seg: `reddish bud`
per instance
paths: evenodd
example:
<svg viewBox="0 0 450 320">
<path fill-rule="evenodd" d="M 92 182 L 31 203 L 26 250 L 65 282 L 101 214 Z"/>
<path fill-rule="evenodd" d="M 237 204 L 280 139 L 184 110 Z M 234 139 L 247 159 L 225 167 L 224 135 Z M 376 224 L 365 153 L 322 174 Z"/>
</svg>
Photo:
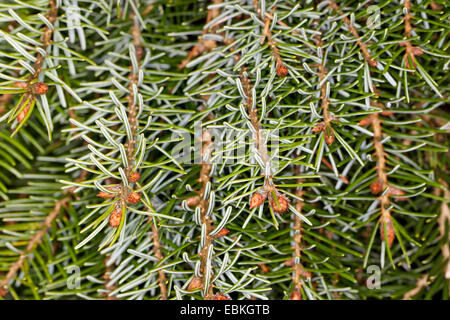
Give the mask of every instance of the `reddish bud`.
<svg viewBox="0 0 450 320">
<path fill-rule="evenodd" d="M 382 111 L 380 114 L 384 116 L 388 116 L 393 114 L 393 112 L 391 111 Z"/>
<path fill-rule="evenodd" d="M 380 226 L 380 236 L 382 241 L 386 240 L 385 239 L 385 226 L 386 224 L 387 231 L 387 235 L 389 248 L 391 247 L 393 242 L 395 238 L 395 234 L 393 224 L 391 219 L 389 215 L 387 217 L 381 218 L 380 219 L 381 223 L 382 222 Z"/>
<path fill-rule="evenodd" d="M 290 297 L 290 300 L 302 300 L 302 296 L 300 291 L 299 288 L 295 288 Z"/>
<path fill-rule="evenodd" d="M 378 64 L 376 60 L 370 59 L 368 62 L 370 66 L 375 67 L 377 67 L 377 63 Z"/>
<path fill-rule="evenodd" d="M 217 238 L 219 238 L 227 235 L 230 231 L 226 228 L 222 228 L 215 236 Z"/>
<path fill-rule="evenodd" d="M 389 190 L 388 192 L 390 196 L 401 196 L 407 194 L 402 190 L 392 186 L 389 186 Z M 396 200 L 403 201 L 407 200 L 409 198 L 395 198 Z"/>
<path fill-rule="evenodd" d="M 138 202 L 141 198 L 141 197 L 138 193 L 134 192 L 130 193 L 129 193 L 127 198 L 127 202 L 131 204 L 134 204 Z"/>
<path fill-rule="evenodd" d="M 39 82 L 32 84 L 32 92 L 35 94 L 41 95 L 47 93 L 48 89 L 48 85 L 44 83 L 40 82 Z"/>
<path fill-rule="evenodd" d="M 316 133 L 321 132 L 324 128 L 324 123 L 322 122 L 319 123 L 311 130 Z"/>
<path fill-rule="evenodd" d="M 110 226 L 114 228 L 119 226 L 122 216 L 122 211 L 120 207 L 116 207 L 109 217 L 109 220 Z"/>
<path fill-rule="evenodd" d="M 289 259 L 291 260 L 287 260 L 284 262 L 285 266 L 290 267 L 292 267 L 294 264 L 294 259 Z"/>
<path fill-rule="evenodd" d="M 132 172 L 130 175 L 129 179 L 128 179 L 130 183 L 134 183 L 140 179 L 140 175 L 139 173 L 135 171 L 136 172 Z"/>
<path fill-rule="evenodd" d="M 305 278 L 310 278 L 312 277 L 312 273 L 303 269 L 302 267 L 300 270 L 300 275 Z"/>
<path fill-rule="evenodd" d="M 200 197 L 198 196 L 193 196 L 195 197 L 190 197 L 186 199 L 186 203 L 188 207 L 192 207 L 197 206 L 200 202 Z"/>
<path fill-rule="evenodd" d="M 0 296 L 2 297 L 6 297 L 7 293 L 7 290 L 3 288 L 0 288 Z"/>
<path fill-rule="evenodd" d="M 424 53 L 420 47 L 411 47 L 411 53 L 414 55 L 422 55 Z"/>
<path fill-rule="evenodd" d="M 278 64 L 276 68 L 276 72 L 279 77 L 286 77 L 288 73 L 288 69 L 287 68 L 284 64 L 280 63 L 281 64 Z"/>
<path fill-rule="evenodd" d="M 267 273 L 271 270 L 270 269 L 267 265 L 263 264 L 259 264 L 259 265 L 261 269 L 261 273 Z"/>
<path fill-rule="evenodd" d="M 263 203 L 266 198 L 266 193 L 261 193 L 257 191 L 257 192 L 254 193 L 250 201 L 250 209 L 252 209 L 258 207 Z"/>
<path fill-rule="evenodd" d="M 277 201 L 274 201 L 276 200 L 272 198 L 270 202 L 270 206 L 271 206 L 274 212 L 279 213 L 283 213 L 287 211 L 289 204 L 290 201 L 289 200 L 285 195 L 281 194 L 277 194 Z"/>
<path fill-rule="evenodd" d="M 13 84 L 14 87 L 26 89 L 28 84 L 27 83 L 26 81 L 18 81 Z"/>
<path fill-rule="evenodd" d="M 334 131 L 330 131 L 326 130 L 325 133 L 324 137 L 325 141 L 328 145 L 330 145 L 334 142 L 335 138 L 335 136 L 333 132 Z"/>
<path fill-rule="evenodd" d="M 97 195 L 98 197 L 105 198 L 112 198 L 116 196 L 117 194 L 105 192 L 104 191 L 100 191 Z"/>
<path fill-rule="evenodd" d="M 212 300 L 232 300 L 226 296 L 225 295 L 221 293 L 218 293 L 212 297 Z"/>
<path fill-rule="evenodd" d="M 17 115 L 16 119 L 19 123 L 23 121 L 23 120 L 27 114 L 29 110 L 29 104 L 26 106 L 25 106 L 23 110 Z"/>
<path fill-rule="evenodd" d="M 372 194 L 379 194 L 382 190 L 382 185 L 380 180 L 378 180 L 376 181 L 370 185 L 370 189 Z"/>
<path fill-rule="evenodd" d="M 371 118 L 367 117 L 368 118 L 364 118 L 359 121 L 359 125 L 362 126 L 367 126 L 371 124 L 372 122 Z"/>
<path fill-rule="evenodd" d="M 191 281 L 188 286 L 188 290 L 192 290 L 201 289 L 202 287 L 202 282 L 201 278 L 197 277 L 194 277 Z"/>
</svg>

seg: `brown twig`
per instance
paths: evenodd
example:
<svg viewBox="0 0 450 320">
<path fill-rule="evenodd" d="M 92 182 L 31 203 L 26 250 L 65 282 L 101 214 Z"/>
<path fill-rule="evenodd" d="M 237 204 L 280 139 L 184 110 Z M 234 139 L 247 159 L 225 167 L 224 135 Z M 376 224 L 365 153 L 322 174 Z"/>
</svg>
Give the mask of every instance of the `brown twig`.
<svg viewBox="0 0 450 320">
<path fill-rule="evenodd" d="M 270 24 L 274 13 L 276 9 L 276 6 L 274 6 L 270 14 L 266 15 L 262 15 L 261 19 L 262 18 L 265 22 L 263 33 L 263 37 L 260 41 L 260 45 L 264 44 L 266 38 L 272 51 L 272 55 L 274 56 L 276 64 L 276 72 L 278 76 L 283 77 L 287 76 L 288 70 L 283 61 L 280 55 L 279 50 L 276 43 L 272 37 L 272 33 L 270 29 Z"/>
<path fill-rule="evenodd" d="M 358 39 L 357 41 L 356 41 L 362 52 L 366 61 L 372 66 L 375 67 L 377 66 L 377 61 L 371 58 L 371 55 L 368 50 L 366 46 L 359 38 L 359 36 L 358 32 L 354 26 L 352 24 L 350 20 L 347 16 L 344 17 L 340 19 L 345 22 L 347 25 L 354 38 Z M 339 7 L 333 0 L 329 0 L 328 2 L 330 7 L 339 14 L 342 15 L 345 13 L 341 11 Z"/>
<path fill-rule="evenodd" d="M 333 129 L 331 125 L 331 121 L 334 120 L 334 117 L 331 117 L 329 113 L 329 100 L 327 96 L 326 83 L 324 82 L 321 86 L 320 91 L 321 89 L 321 106 L 323 113 L 323 121 L 318 124 L 312 131 L 317 132 L 323 131 L 325 140 L 327 144 L 333 144 L 335 137 Z M 327 75 L 327 71 L 324 64 L 320 63 L 318 64 L 319 78 L 320 82 L 325 79 L 326 75 Z M 320 36 L 316 35 L 314 40 L 317 47 L 323 46 L 323 42 Z"/>
<path fill-rule="evenodd" d="M 383 242 L 384 242 L 385 236 L 384 225 L 386 227 L 389 248 L 392 245 L 395 235 L 389 207 L 390 203 L 390 197 L 395 191 L 399 195 L 404 194 L 404 192 L 388 185 L 388 176 L 386 172 L 386 164 L 384 148 L 382 142 L 382 130 L 381 121 L 378 113 L 372 113 L 368 119 L 364 119 L 367 123 L 372 125 L 374 133 L 374 141 L 375 155 L 377 159 L 377 181 L 370 186 L 372 193 L 377 194 L 382 192 L 381 196 L 379 196 L 381 216 L 380 217 L 381 226 L 380 227 L 380 235 Z M 377 63 L 376 61 L 372 59 L 364 43 L 357 39 L 357 42 L 366 60 L 371 66 L 376 67 Z M 355 27 L 351 23 L 350 19 L 343 17 L 342 20 L 347 24 L 350 31 L 355 38 L 359 39 L 359 35 Z M 332 0 L 328 0 L 329 4 L 331 8 L 340 14 L 343 14 L 338 5 Z M 376 96 L 380 95 L 379 91 L 373 83 L 373 89 Z M 375 101 L 374 104 L 383 109 L 385 109 L 383 105 Z M 389 114 L 391 112 L 381 111 L 380 114 L 385 115 Z M 387 192 L 384 191 L 388 188 L 392 189 Z"/>
<path fill-rule="evenodd" d="M 294 228 L 294 234 L 293 238 L 294 242 L 294 261 L 293 266 L 294 276 L 293 280 L 294 284 L 294 292 L 291 298 L 296 298 L 301 299 L 301 292 L 302 284 L 300 280 L 303 274 L 301 264 L 296 262 L 296 258 L 300 259 L 301 255 L 302 226 L 302 222 L 300 218 L 295 213 Z M 300 199 L 296 199 L 296 210 L 301 214 L 304 204 Z M 300 198 L 304 195 L 304 191 L 299 189 L 296 192 L 296 196 Z M 300 169 L 297 165 L 294 170 L 297 175 L 300 174 Z M 301 183 L 303 179 L 299 178 L 296 183 Z"/>
<path fill-rule="evenodd" d="M 404 53 L 404 58 L 406 62 L 406 66 L 409 68 L 414 68 L 414 70 L 416 66 L 415 61 L 415 56 L 423 54 L 423 50 L 419 47 L 413 46 L 409 40 L 406 40 L 398 44 L 402 46 L 405 46 L 406 50 L 405 55 Z M 411 37 L 412 26 L 410 21 L 412 18 L 410 11 L 412 7 L 410 0 L 405 0 L 403 5 L 407 12 L 404 18 L 404 26 L 405 31 L 404 34 L 407 39 Z M 411 59 L 412 67 L 410 64 L 409 57 Z"/>
<path fill-rule="evenodd" d="M 184 69 L 189 62 L 193 59 L 201 54 L 206 51 L 210 51 L 215 48 L 217 44 L 215 40 L 207 39 L 203 39 L 203 36 L 209 31 L 205 28 L 202 33 L 202 37 L 198 41 L 198 42 L 191 50 L 186 58 L 178 65 L 178 69 Z M 209 9 L 207 13 L 206 24 L 215 18 L 220 14 L 220 10 L 217 8 L 212 8 L 214 9 Z M 218 23 L 210 26 L 209 32 L 215 33 L 218 27 Z M 212 4 L 218 4 L 223 2 L 223 0 L 211 0 Z"/>
<path fill-rule="evenodd" d="M 152 236 L 153 240 L 153 251 L 155 256 L 158 260 L 158 262 L 162 260 L 164 257 L 161 250 L 161 245 L 159 241 L 159 233 L 157 228 L 153 222 L 150 216 L 149 223 L 151 223 L 151 227 L 153 234 Z M 166 283 L 167 280 L 164 272 L 162 269 L 158 270 L 158 282 L 160 289 L 161 295 L 160 300 L 167 300 L 168 296 L 167 288 Z"/>
<path fill-rule="evenodd" d="M 426 274 L 422 277 L 418 279 L 417 278 L 417 283 L 416 287 L 410 290 L 404 294 L 403 299 L 404 300 L 408 300 L 412 297 L 418 293 L 425 287 L 428 285 L 427 278 L 428 280 L 428 274 Z"/>
<path fill-rule="evenodd" d="M 213 297 L 213 290 L 210 281 L 207 281 L 206 274 L 208 259 L 208 251 L 212 243 L 212 237 L 209 235 L 212 230 L 212 222 L 210 218 L 207 214 L 209 206 L 209 199 L 204 199 L 208 182 L 210 181 L 210 177 L 211 165 L 209 161 L 209 157 L 211 153 L 211 147 L 213 143 L 210 134 L 206 129 L 202 133 L 202 149 L 201 153 L 202 161 L 202 166 L 199 180 L 202 184 L 199 194 L 200 200 L 200 207 L 201 221 L 206 227 L 205 243 L 200 252 L 201 262 L 200 268 L 202 287 L 206 294 L 204 298 L 206 300 L 211 300 Z"/>
</svg>

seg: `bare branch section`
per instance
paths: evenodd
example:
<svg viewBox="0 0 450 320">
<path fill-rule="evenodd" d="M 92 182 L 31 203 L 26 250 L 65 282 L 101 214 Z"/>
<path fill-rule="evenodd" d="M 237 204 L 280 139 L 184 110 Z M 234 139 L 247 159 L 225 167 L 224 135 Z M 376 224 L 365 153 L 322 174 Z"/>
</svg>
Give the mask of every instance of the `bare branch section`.
<svg viewBox="0 0 450 320">
<path fill-rule="evenodd" d="M 349 30 L 356 39 L 358 39 L 357 41 L 356 41 L 362 52 L 366 61 L 372 66 L 375 67 L 377 66 L 377 61 L 371 58 L 371 55 L 368 50 L 366 46 L 359 38 L 361 38 L 360 37 L 356 29 L 352 24 L 350 20 L 347 16 L 344 17 L 340 19 L 345 22 L 347 25 Z M 332 0 L 328 1 L 330 7 L 340 15 L 344 15 L 344 12 L 341 11 L 339 6 Z"/>
</svg>

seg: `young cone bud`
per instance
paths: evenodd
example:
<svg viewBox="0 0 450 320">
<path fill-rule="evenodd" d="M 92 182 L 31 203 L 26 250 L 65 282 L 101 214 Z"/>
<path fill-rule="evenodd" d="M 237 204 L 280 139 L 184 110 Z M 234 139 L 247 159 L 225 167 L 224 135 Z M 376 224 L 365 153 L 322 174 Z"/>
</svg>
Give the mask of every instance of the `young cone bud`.
<svg viewBox="0 0 450 320">
<path fill-rule="evenodd" d="M 110 226 L 114 228 L 119 226 L 119 225 L 121 221 L 122 216 L 122 212 L 121 208 L 116 208 L 111 214 L 109 218 L 109 220 Z"/>
<path fill-rule="evenodd" d="M 270 202 L 270 206 L 271 206 L 274 212 L 279 213 L 283 213 L 287 211 L 289 204 L 289 199 L 285 196 L 282 194 L 277 194 L 277 201 L 274 201 L 276 200 L 272 198 Z"/>
<path fill-rule="evenodd" d="M 46 93 L 47 93 L 48 89 L 48 85 L 44 83 L 40 82 L 39 82 L 32 84 L 32 92 L 35 94 L 42 95 Z"/>
<path fill-rule="evenodd" d="M 134 183 L 140 179 L 140 175 L 139 173 L 135 171 L 136 172 L 132 172 L 130 175 L 129 180 L 130 183 Z"/>
<path fill-rule="evenodd" d="M 330 145 L 334 142 L 335 138 L 335 136 L 333 132 L 333 131 L 326 130 L 325 133 L 324 137 L 325 141 L 328 145 Z"/>
<path fill-rule="evenodd" d="M 19 123 L 23 121 L 23 120 L 27 114 L 29 110 L 29 105 L 28 105 L 26 106 L 25 106 L 23 110 L 17 115 L 16 119 Z"/>
<path fill-rule="evenodd" d="M 371 120 L 368 116 L 367 118 L 364 118 L 359 121 L 359 125 L 362 126 L 366 126 L 370 125 L 372 121 Z"/>
<path fill-rule="evenodd" d="M 222 228 L 215 236 L 217 238 L 219 238 L 227 235 L 230 231 L 226 228 Z"/>
<path fill-rule="evenodd" d="M 117 194 L 105 192 L 104 191 L 100 191 L 97 195 L 98 197 L 105 198 L 112 198 L 116 196 Z"/>
<path fill-rule="evenodd" d="M 370 66 L 375 67 L 377 67 L 378 64 L 376 60 L 370 59 L 372 60 L 368 60 L 370 61 L 368 62 Z"/>
<path fill-rule="evenodd" d="M 393 242 L 395 238 L 395 234 L 393 224 L 391 219 L 390 216 L 389 217 L 383 218 L 380 219 L 382 223 L 380 225 L 380 236 L 382 241 L 386 240 L 385 239 L 385 224 L 386 222 L 387 231 L 387 235 L 389 248 L 391 247 Z"/>
<path fill-rule="evenodd" d="M 372 194 L 379 194 L 382 190 L 381 191 L 382 185 L 381 187 L 381 182 L 382 181 L 378 180 L 376 181 L 370 185 L 370 189 Z"/>
<path fill-rule="evenodd" d="M 276 68 L 276 72 L 279 77 L 286 77 L 288 73 L 288 69 L 287 68 L 284 64 L 280 63 L 281 64 L 278 64 Z"/>
<path fill-rule="evenodd" d="M 266 193 L 261 193 L 257 191 L 257 192 L 254 193 L 250 201 L 250 209 L 252 209 L 258 207 L 263 203 L 266 198 Z"/>
<path fill-rule="evenodd" d="M 188 286 L 188 290 L 192 290 L 201 289 L 202 287 L 202 282 L 201 278 L 197 277 L 194 277 L 191 281 Z"/>
<path fill-rule="evenodd" d="M 188 207 L 192 207 L 197 206 L 200 202 L 200 197 L 198 196 L 193 196 L 195 197 L 190 197 L 186 199 L 186 203 Z"/>
<path fill-rule="evenodd" d="M 138 193 L 134 192 L 133 192 L 129 194 L 128 193 L 127 201 L 128 203 L 133 204 L 137 203 L 141 198 L 141 197 Z"/>
<path fill-rule="evenodd" d="M 402 190 L 392 186 L 389 186 L 389 195 L 394 196 L 400 196 L 405 195 L 405 192 Z M 402 201 L 404 201 L 408 199 L 409 198 L 395 198 L 395 200 Z"/>
<path fill-rule="evenodd" d="M 270 269 L 266 264 L 259 264 L 260 268 L 261 268 L 261 272 L 262 274 L 267 273 L 271 270 Z"/>
<path fill-rule="evenodd" d="M 324 123 L 322 122 L 319 123 L 311 130 L 316 133 L 321 132 L 324 128 Z"/>
<path fill-rule="evenodd" d="M 302 298 L 300 290 L 297 288 L 295 288 L 290 297 L 290 300 L 301 300 Z"/>
<path fill-rule="evenodd" d="M 226 296 L 225 295 L 221 293 L 217 293 L 217 294 L 213 296 L 212 300 L 232 300 Z"/>
</svg>

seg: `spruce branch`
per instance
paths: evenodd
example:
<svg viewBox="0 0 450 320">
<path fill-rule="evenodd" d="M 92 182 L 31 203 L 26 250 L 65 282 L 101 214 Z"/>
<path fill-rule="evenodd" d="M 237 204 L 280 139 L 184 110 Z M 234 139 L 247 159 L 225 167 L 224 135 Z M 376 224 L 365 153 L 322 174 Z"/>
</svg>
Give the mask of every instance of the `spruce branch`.
<svg viewBox="0 0 450 320">
<path fill-rule="evenodd" d="M 200 253 L 201 261 L 200 269 L 201 275 L 202 290 L 205 294 L 204 299 L 209 300 L 213 299 L 213 290 L 212 285 L 206 274 L 208 266 L 211 262 L 208 258 L 208 252 L 211 246 L 213 246 L 212 241 L 213 240 L 210 234 L 213 228 L 211 219 L 208 214 L 209 198 L 205 198 L 207 187 L 210 180 L 210 174 L 211 168 L 210 159 L 212 150 L 211 149 L 213 143 L 211 139 L 212 138 L 210 134 L 206 129 L 202 131 L 201 141 L 202 145 L 201 156 L 202 162 L 199 180 L 201 183 L 201 188 L 199 192 L 200 202 L 199 204 L 201 221 L 203 228 L 206 228 L 205 239 L 203 246 Z"/>
<path fill-rule="evenodd" d="M 159 240 L 159 233 L 158 229 L 153 220 L 151 216 L 148 221 L 151 225 L 152 232 L 153 246 L 153 252 L 158 261 L 156 262 L 159 263 L 164 257 L 164 256 L 161 250 L 161 244 Z M 168 298 L 167 284 L 166 286 L 167 279 L 166 276 L 163 270 L 161 269 L 157 271 L 158 273 L 158 282 L 160 289 L 161 295 L 160 300 L 167 300 Z"/>
<path fill-rule="evenodd" d="M 375 67 L 377 66 L 377 61 L 373 59 L 367 48 L 367 47 L 360 39 L 359 33 L 355 27 L 347 16 L 345 16 L 340 19 L 345 22 L 348 28 L 348 29 L 352 34 L 355 39 L 357 39 L 356 42 L 362 52 L 365 59 L 370 66 Z M 332 0 L 328 0 L 329 5 L 334 11 L 340 15 L 344 15 L 344 12 L 340 10 L 340 7 Z"/>
<path fill-rule="evenodd" d="M 24 261 L 30 257 L 29 255 L 42 240 L 45 235 L 55 219 L 57 218 L 61 211 L 61 209 L 67 205 L 71 199 L 71 195 L 68 195 L 63 198 L 57 201 L 56 202 L 53 208 L 42 223 L 39 230 L 30 240 L 27 245 L 26 249 L 20 254 L 19 259 L 10 266 L 5 278 L 0 281 L 0 288 L 6 290 L 9 284 L 10 280 L 14 278 L 18 271 L 23 267 Z"/>
</svg>

